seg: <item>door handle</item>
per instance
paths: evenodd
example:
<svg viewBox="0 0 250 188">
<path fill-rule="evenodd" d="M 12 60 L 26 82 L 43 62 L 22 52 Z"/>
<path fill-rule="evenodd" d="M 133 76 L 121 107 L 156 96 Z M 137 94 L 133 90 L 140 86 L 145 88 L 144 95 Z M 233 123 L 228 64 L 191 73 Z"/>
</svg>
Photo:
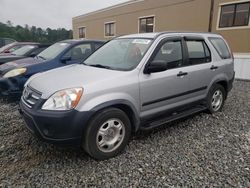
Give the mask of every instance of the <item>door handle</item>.
<svg viewBox="0 0 250 188">
<path fill-rule="evenodd" d="M 176 75 L 179 77 L 183 77 L 189 74 L 187 72 L 183 72 L 181 71 Z"/>
<path fill-rule="evenodd" d="M 210 69 L 213 70 L 219 69 L 218 68 L 218 66 L 216 66 L 212 65 Z"/>
</svg>

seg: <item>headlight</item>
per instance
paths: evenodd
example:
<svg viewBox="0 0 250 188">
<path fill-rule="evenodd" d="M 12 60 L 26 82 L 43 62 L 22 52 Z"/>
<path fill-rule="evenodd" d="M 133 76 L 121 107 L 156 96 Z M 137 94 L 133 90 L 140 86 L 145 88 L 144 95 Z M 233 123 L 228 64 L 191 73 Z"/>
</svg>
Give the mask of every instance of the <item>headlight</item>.
<svg viewBox="0 0 250 188">
<path fill-rule="evenodd" d="M 42 107 L 43 110 L 49 110 L 62 111 L 74 109 L 78 103 L 82 95 L 83 91 L 83 89 L 81 88 L 71 88 L 73 89 L 68 89 L 59 91 L 52 95 L 45 103 Z"/>
<path fill-rule="evenodd" d="M 22 74 L 26 72 L 27 69 L 25 68 L 19 68 L 11 70 L 5 74 L 4 75 L 3 77 L 5 78 L 14 77 Z"/>
</svg>

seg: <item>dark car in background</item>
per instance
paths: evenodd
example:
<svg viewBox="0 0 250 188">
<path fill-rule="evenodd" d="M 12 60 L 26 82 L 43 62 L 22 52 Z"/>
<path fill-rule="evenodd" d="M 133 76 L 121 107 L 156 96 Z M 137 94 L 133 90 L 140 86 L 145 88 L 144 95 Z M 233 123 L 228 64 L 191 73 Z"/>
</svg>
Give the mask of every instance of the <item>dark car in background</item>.
<svg viewBox="0 0 250 188">
<path fill-rule="evenodd" d="M 54 44 L 49 47 L 35 57 L 33 58 L 27 58 L 19 60 L 12 62 L 6 63 L 0 66 L 0 95 L 4 96 L 9 95 L 13 95 L 17 96 L 22 93 L 23 87 L 28 78 L 35 74 L 57 68 L 73 64 L 81 63 L 82 62 L 91 55 L 91 54 L 105 43 L 104 41 L 92 40 L 66 40 Z"/>
<path fill-rule="evenodd" d="M 16 42 L 14 39 L 6 38 L 0 38 L 0 48 L 6 45 Z"/>
<path fill-rule="evenodd" d="M 47 44 L 35 44 L 33 45 L 26 45 L 18 49 L 11 53 L 5 54 L 0 55 L 0 65 L 5 63 L 8 62 L 17 60 L 22 59 L 29 57 L 34 57 L 36 56 L 51 45 Z"/>
<path fill-rule="evenodd" d="M 0 48 L 0 54 L 7 53 L 12 53 L 16 50 L 26 45 L 31 45 L 38 44 L 40 43 L 28 42 L 15 42 L 4 46 Z"/>
</svg>

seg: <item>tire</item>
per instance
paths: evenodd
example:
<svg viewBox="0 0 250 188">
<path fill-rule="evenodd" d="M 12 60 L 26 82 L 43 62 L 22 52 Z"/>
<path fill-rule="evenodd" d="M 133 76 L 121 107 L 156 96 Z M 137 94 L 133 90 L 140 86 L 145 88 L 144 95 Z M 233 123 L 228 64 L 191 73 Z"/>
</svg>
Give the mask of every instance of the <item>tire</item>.
<svg viewBox="0 0 250 188">
<path fill-rule="evenodd" d="M 131 124 L 129 119 L 125 113 L 122 110 L 114 108 L 110 108 L 99 112 L 91 119 L 84 133 L 83 141 L 82 145 L 85 151 L 92 157 L 97 160 L 105 160 L 117 156 L 120 152 L 124 150 L 130 138 L 131 134 Z"/>
<path fill-rule="evenodd" d="M 219 112 L 223 107 L 226 97 L 226 92 L 223 86 L 219 84 L 215 84 L 210 90 L 207 99 L 207 104 L 208 110 L 211 114 Z"/>
</svg>

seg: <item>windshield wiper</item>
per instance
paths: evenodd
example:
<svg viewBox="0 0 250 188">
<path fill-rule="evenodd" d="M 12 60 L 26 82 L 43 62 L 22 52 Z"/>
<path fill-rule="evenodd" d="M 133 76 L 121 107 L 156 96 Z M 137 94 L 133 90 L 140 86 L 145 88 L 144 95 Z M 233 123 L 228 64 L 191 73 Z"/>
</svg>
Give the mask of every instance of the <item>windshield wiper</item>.
<svg viewBox="0 0 250 188">
<path fill-rule="evenodd" d="M 95 67 L 109 69 L 113 69 L 110 67 L 105 65 L 97 64 L 93 64 L 91 65 L 87 65 L 90 66 Z M 85 63 L 85 65 L 86 65 L 86 64 Z"/>
<path fill-rule="evenodd" d="M 36 56 L 41 59 L 45 60 L 47 59 L 42 56 Z"/>
</svg>

